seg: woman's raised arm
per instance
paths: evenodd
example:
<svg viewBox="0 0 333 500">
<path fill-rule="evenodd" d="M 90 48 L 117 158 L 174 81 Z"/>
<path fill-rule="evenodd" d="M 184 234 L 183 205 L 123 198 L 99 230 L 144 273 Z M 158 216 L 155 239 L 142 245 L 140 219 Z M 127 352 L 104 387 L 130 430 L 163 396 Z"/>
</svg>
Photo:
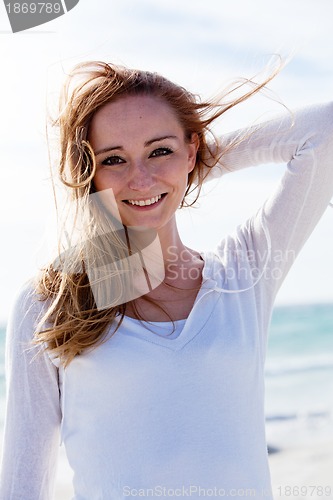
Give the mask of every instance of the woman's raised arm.
<svg viewBox="0 0 333 500">
<path fill-rule="evenodd" d="M 238 237 L 246 238 L 246 246 L 255 252 L 262 252 L 268 249 L 271 243 L 270 256 L 267 269 L 272 271 L 268 275 L 276 293 L 295 258 L 327 207 L 333 195 L 333 103 L 315 105 L 289 113 L 247 131 L 239 131 L 222 138 L 219 145 L 222 154 L 220 163 L 211 170 L 207 180 L 229 172 L 252 166 L 275 163 L 287 163 L 287 168 L 277 187 L 268 198 L 256 215 L 249 219 L 246 224 L 238 228 Z M 235 140 L 237 145 L 229 147 Z M 236 142 L 242 136 L 247 138 Z"/>
</svg>

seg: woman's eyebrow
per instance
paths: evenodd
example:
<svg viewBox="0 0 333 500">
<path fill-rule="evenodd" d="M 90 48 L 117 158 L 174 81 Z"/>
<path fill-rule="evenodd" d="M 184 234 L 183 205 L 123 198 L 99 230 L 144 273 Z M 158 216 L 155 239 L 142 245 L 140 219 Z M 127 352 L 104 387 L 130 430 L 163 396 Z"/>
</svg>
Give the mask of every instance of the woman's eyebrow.
<svg viewBox="0 0 333 500">
<path fill-rule="evenodd" d="M 105 153 L 114 150 L 123 150 L 123 147 L 121 146 L 109 146 L 94 152 L 95 156 L 97 156 L 103 153 Z"/>
<path fill-rule="evenodd" d="M 173 135 L 164 135 L 166 136 L 157 137 L 147 141 L 144 144 L 145 147 L 149 146 L 155 142 L 158 142 L 167 139 L 178 139 L 178 137 Z M 121 150 L 125 149 L 121 146 L 110 146 L 99 150 L 95 152 L 95 156 L 97 156 L 103 153 L 109 152 L 113 150 Z"/>
<path fill-rule="evenodd" d="M 145 142 L 145 146 L 148 146 L 155 142 L 156 142 L 167 139 L 178 139 L 178 137 L 173 135 L 166 135 L 164 136 L 158 137 Z"/>
</svg>

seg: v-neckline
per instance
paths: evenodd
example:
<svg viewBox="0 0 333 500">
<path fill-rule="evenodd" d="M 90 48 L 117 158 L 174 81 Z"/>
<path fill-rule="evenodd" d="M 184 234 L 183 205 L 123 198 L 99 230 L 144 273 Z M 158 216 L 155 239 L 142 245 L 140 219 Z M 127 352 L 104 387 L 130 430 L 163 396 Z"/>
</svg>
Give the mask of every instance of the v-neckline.
<svg viewBox="0 0 333 500">
<path fill-rule="evenodd" d="M 220 297 L 220 293 L 216 293 L 214 299 L 208 301 L 200 315 L 196 313 L 197 305 L 208 295 L 215 291 L 217 285 L 215 280 L 211 278 L 211 274 L 212 260 L 210 252 L 199 252 L 204 261 L 204 265 L 202 271 L 202 283 L 192 308 L 187 318 L 183 320 L 176 320 L 175 323 L 180 322 L 184 322 L 182 330 L 176 338 L 169 338 L 165 335 L 160 335 L 152 331 L 155 324 L 169 323 L 172 327 L 172 322 L 141 322 L 128 316 L 124 316 L 122 323 L 115 334 L 134 337 L 141 340 L 175 351 L 182 349 L 185 345 L 192 341 L 202 330 L 207 322 L 215 306 L 217 301 Z M 140 326 L 144 326 L 147 324 L 146 328 Z"/>
</svg>

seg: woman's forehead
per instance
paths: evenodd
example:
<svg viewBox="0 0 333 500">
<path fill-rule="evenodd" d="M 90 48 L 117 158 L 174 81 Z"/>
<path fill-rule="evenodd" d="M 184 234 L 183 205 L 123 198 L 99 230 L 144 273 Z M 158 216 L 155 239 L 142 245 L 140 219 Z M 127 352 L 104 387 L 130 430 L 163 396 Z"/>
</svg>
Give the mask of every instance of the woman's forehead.
<svg viewBox="0 0 333 500">
<path fill-rule="evenodd" d="M 116 138 L 125 135 L 138 135 L 155 133 L 163 130 L 184 133 L 175 112 L 168 103 L 159 98 L 153 96 L 143 95 L 131 95 L 119 98 L 115 101 L 107 103 L 103 106 L 94 114 L 90 123 L 88 135 L 89 140 L 96 142 L 101 142 L 97 139 L 103 140 L 103 136 L 111 134 Z"/>
<path fill-rule="evenodd" d="M 163 114 L 163 115 L 168 114 L 175 115 L 175 112 L 168 102 L 158 97 L 151 95 L 128 95 L 119 97 L 115 100 L 105 104 L 94 113 L 93 119 L 100 118 L 107 118 L 111 117 L 116 118 L 127 118 L 136 117 L 141 114 L 150 115 L 156 115 L 156 113 Z"/>
</svg>

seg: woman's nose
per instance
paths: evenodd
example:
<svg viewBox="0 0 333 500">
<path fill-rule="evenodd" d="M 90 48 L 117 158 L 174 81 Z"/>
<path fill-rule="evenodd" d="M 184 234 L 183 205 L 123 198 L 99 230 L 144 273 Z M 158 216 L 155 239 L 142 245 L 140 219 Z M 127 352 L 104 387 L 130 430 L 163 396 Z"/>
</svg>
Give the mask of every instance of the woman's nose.
<svg viewBox="0 0 333 500">
<path fill-rule="evenodd" d="M 138 162 L 133 164 L 130 181 L 128 185 L 130 189 L 138 191 L 148 191 L 155 183 L 151 172 L 149 168 L 142 162 Z"/>
</svg>

